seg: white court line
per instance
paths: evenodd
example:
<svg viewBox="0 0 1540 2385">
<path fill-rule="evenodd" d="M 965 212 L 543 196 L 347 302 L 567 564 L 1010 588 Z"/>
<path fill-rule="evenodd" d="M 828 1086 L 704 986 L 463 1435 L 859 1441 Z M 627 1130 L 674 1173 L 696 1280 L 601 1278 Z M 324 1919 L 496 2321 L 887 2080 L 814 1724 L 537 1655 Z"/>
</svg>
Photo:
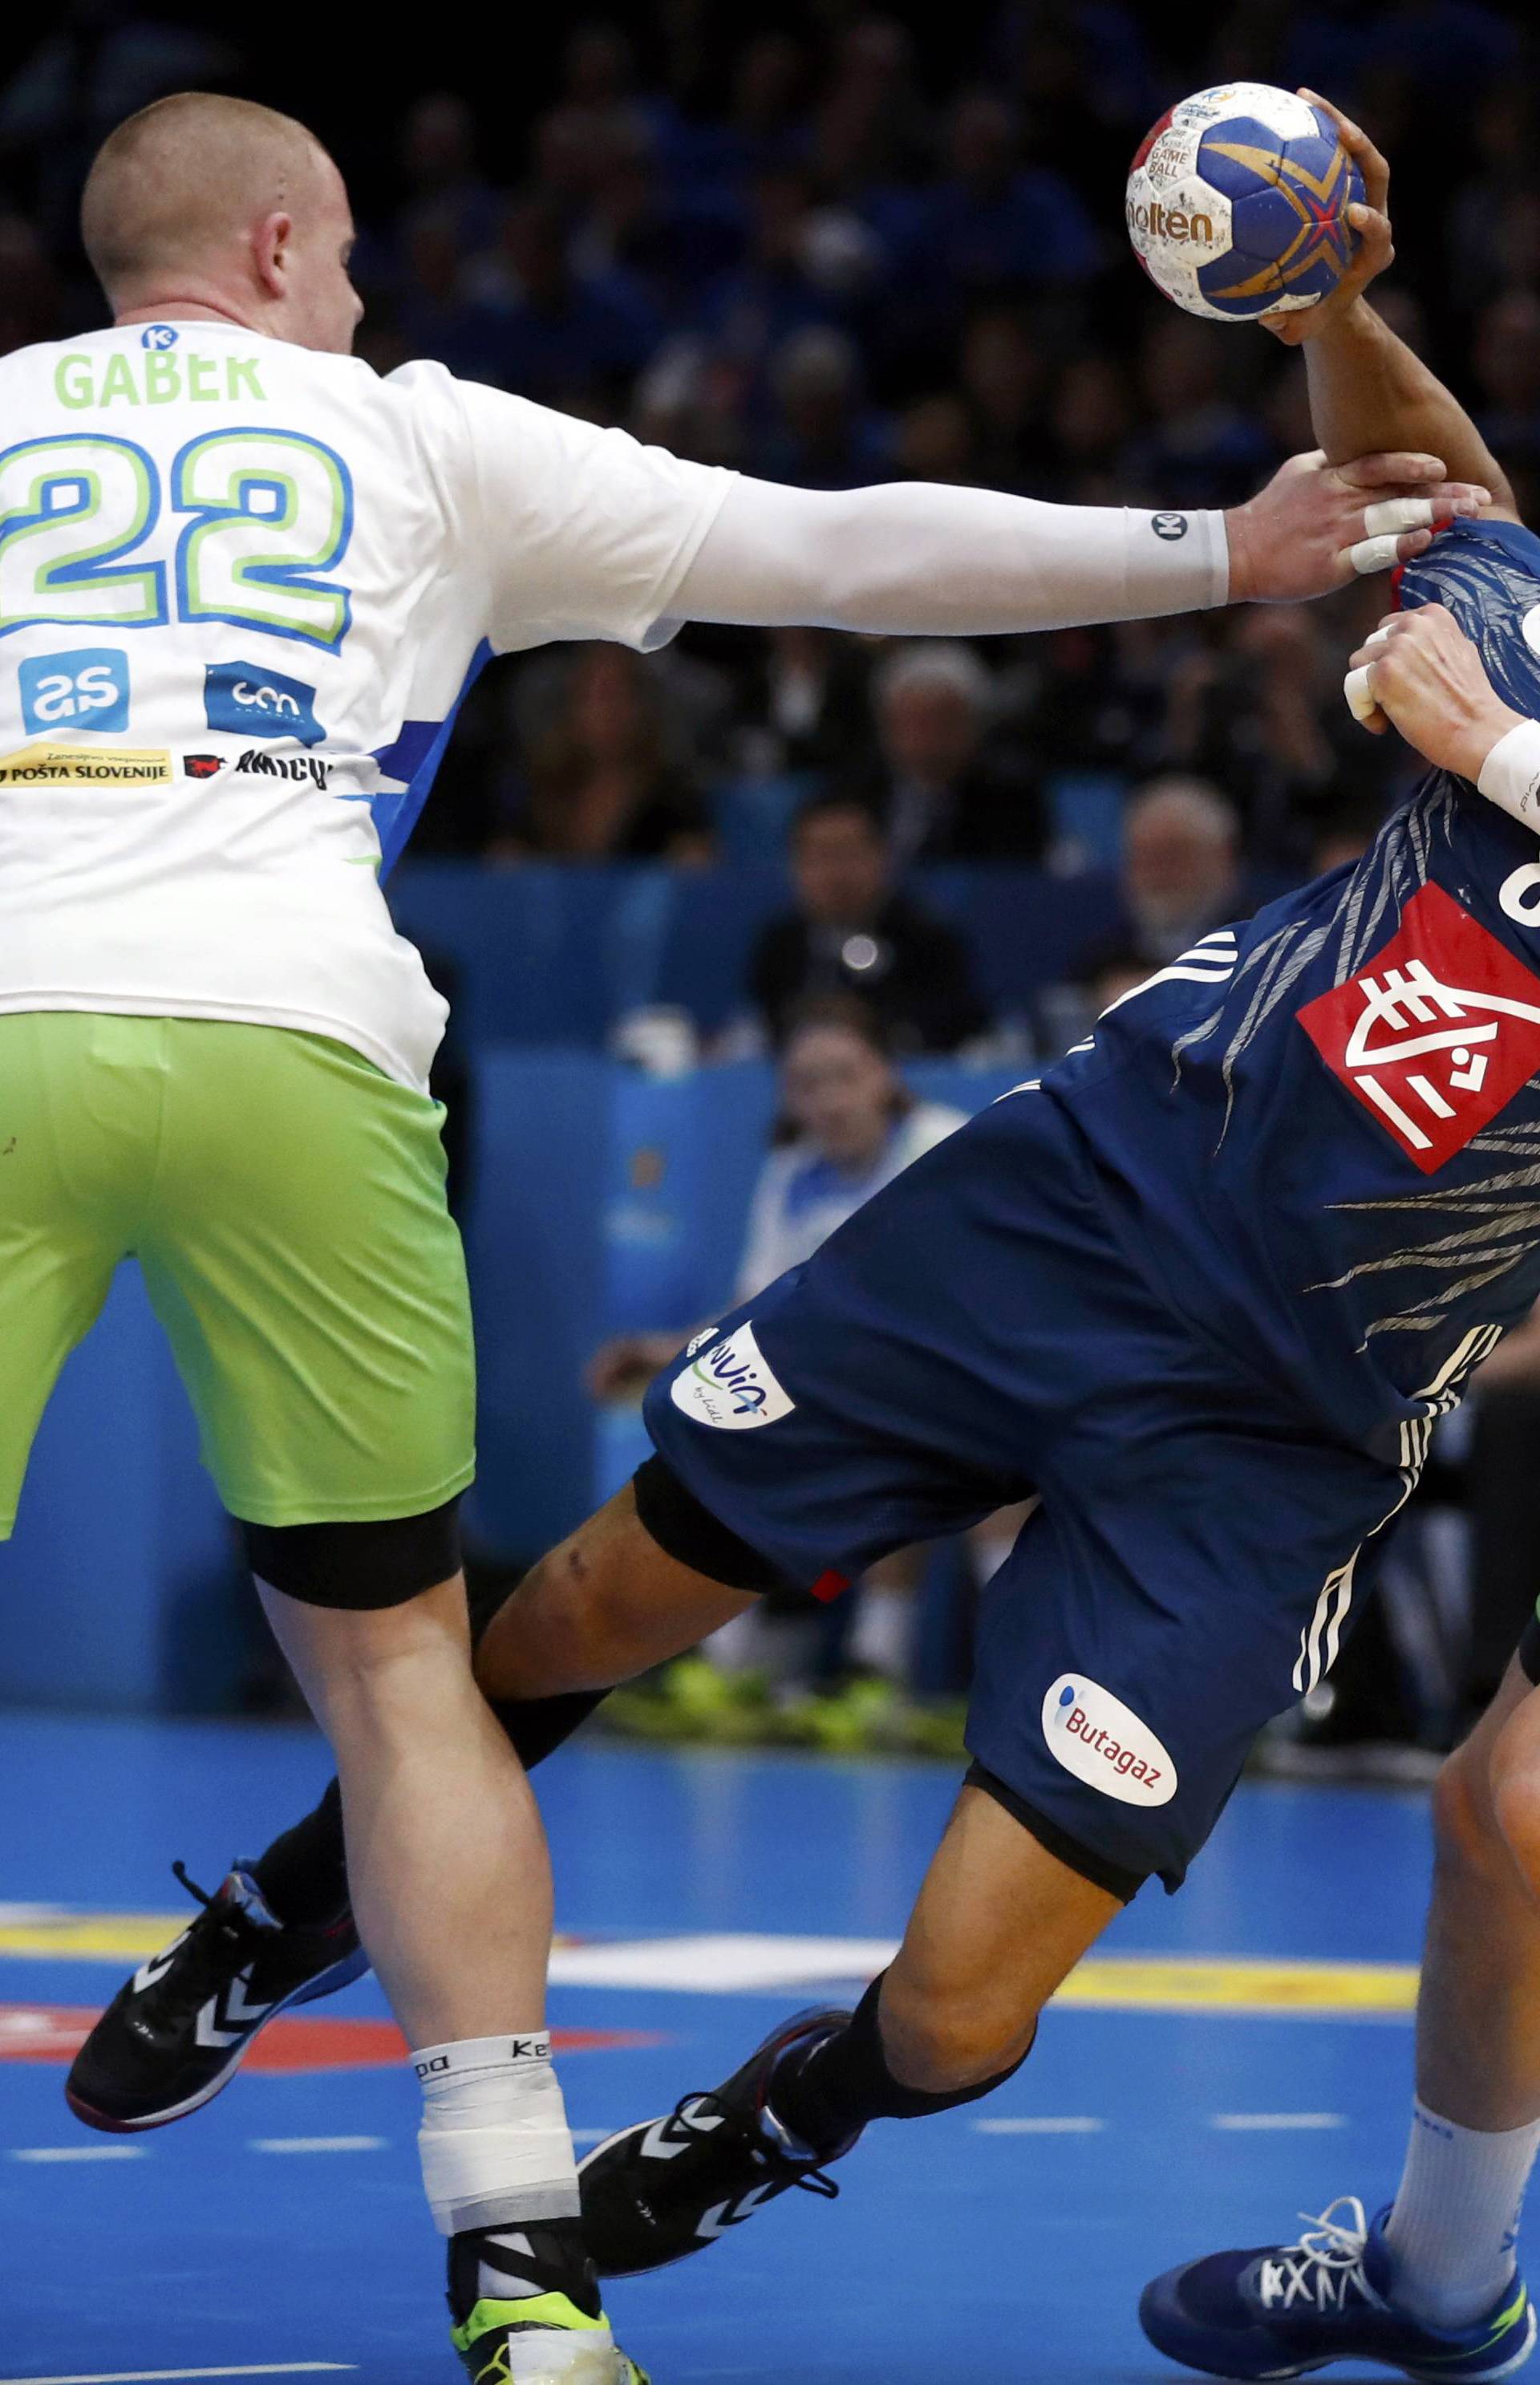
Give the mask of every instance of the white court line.
<svg viewBox="0 0 1540 2385">
<path fill-rule="evenodd" d="M 1088 2116 L 1067 2116 L 980 2119 L 972 2124 L 977 2132 L 998 2135 L 1058 2134 L 1087 2134 L 1100 2131 L 1106 2126 L 1102 2119 Z"/>
<path fill-rule="evenodd" d="M 249 2149 L 269 2154 L 328 2154 L 376 2151 L 387 2148 L 390 2140 L 379 2136 L 359 2135 L 354 2136 L 249 2140 Z"/>
<path fill-rule="evenodd" d="M 37 2164 L 55 2164 L 130 2160 L 145 2157 L 145 2149 L 135 2145 L 109 2144 L 58 2147 L 43 2147 L 9 2150 L 6 2157 L 14 2161 Z M 13 2380 L 0 2379 L 0 2385 L 13 2385 Z"/>
<path fill-rule="evenodd" d="M 267 2377 L 355 2371 L 357 2365 L 325 2361 L 311 2361 L 252 2366 L 166 2369 L 157 2371 L 115 2372 L 22 2379 L 0 2379 L 0 2385 L 173 2385 L 173 2380 L 198 2380 L 217 2379 Z"/>
<path fill-rule="evenodd" d="M 1211 2124 L 1217 2129 L 1236 2131 L 1253 2130 L 1328 2129 L 1346 2125 L 1346 2115 L 1327 2112 L 1282 2112 L 1278 2113 L 1223 2113 L 1212 2115 Z"/>
</svg>

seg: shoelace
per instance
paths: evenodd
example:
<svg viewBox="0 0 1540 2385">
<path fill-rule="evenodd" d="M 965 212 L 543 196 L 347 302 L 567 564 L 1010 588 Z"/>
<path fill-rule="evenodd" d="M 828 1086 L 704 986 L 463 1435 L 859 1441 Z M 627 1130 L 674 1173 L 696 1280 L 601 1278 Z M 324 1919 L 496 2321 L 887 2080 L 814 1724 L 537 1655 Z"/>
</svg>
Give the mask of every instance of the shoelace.
<svg viewBox="0 0 1540 2385">
<path fill-rule="evenodd" d="M 218 1899 L 193 1882 L 180 1860 L 171 1866 L 180 1885 L 204 1909 L 196 1916 L 166 1974 L 151 1985 L 138 2002 L 142 2016 L 147 2005 L 155 2019 L 173 2018 L 200 2008 L 229 1974 L 231 1953 L 244 1954 L 246 1942 L 256 1935 L 252 1926 L 234 1909 L 214 1914 Z"/>
<path fill-rule="evenodd" d="M 1334 2201 L 1322 2215 L 1298 2214 L 1307 2224 L 1299 2240 L 1260 2264 L 1259 2294 L 1268 2311 L 1281 2305 L 1285 2311 L 1300 2300 L 1318 2311 L 1344 2310 L 1349 2291 L 1355 2289 L 1364 2301 L 1378 2307 L 1380 2300 L 1363 2276 L 1362 2260 L 1369 2233 L 1362 2204 L 1354 2196 L 1342 2196 Z M 1345 2210 L 1349 2216 L 1346 2222 L 1335 2216 Z"/>
<path fill-rule="evenodd" d="M 776 2135 L 767 2142 L 764 2130 L 754 2130 L 763 2156 L 771 2166 L 799 2169 L 789 2184 L 827 2199 L 838 2199 L 841 2191 L 838 2182 L 817 2166 L 800 2167 L 800 2157 L 790 2150 L 789 2142 L 771 2114 L 764 2114 Z M 708 2140 L 724 2121 L 743 2125 L 743 2116 L 723 2103 L 714 2092 L 688 2092 L 674 2108 L 671 2120 L 697 2139 Z M 703 2117 L 709 2109 L 714 2117 Z"/>
</svg>

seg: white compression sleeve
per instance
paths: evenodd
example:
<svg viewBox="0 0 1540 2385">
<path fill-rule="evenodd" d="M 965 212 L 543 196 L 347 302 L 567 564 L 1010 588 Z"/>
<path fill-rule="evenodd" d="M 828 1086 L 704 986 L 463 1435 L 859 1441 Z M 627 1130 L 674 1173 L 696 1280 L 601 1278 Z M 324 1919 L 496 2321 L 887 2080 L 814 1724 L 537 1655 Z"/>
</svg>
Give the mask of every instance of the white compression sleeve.
<svg viewBox="0 0 1540 2385">
<path fill-rule="evenodd" d="M 1221 606 L 1227 601 L 1229 563 L 1223 515 L 1214 512 L 1153 514 L 1111 507 L 1059 506 L 979 489 L 925 483 L 886 484 L 842 493 L 812 492 L 749 479 L 736 480 L 668 610 L 677 618 L 759 626 L 813 625 L 885 635 L 964 635 L 1035 631 L 1155 617 Z"/>
</svg>

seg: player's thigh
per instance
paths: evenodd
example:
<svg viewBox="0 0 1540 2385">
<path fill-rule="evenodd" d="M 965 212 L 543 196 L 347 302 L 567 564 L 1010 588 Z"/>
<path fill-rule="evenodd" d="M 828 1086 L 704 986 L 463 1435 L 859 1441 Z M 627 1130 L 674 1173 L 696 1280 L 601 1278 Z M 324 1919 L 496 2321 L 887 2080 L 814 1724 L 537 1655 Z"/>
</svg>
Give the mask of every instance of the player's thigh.
<svg viewBox="0 0 1540 2385">
<path fill-rule="evenodd" d="M 1098 1884 L 1127 1898 L 1152 1872 L 1177 1887 L 1231 1793 L 1257 1732 L 1326 1674 L 1373 1579 L 1400 1479 L 1350 1452 L 1245 1425 L 1245 1388 L 1236 1385 L 1233 1417 L 1172 1417 L 1166 1430 L 1152 1429 L 1163 1393 L 1149 1390 L 1142 1432 L 1131 1402 L 1102 1447 L 1084 1428 L 1066 1436 L 1039 1505 L 982 1600 L 968 1737 L 975 1774 L 1043 1844 Z"/>
<path fill-rule="evenodd" d="M 445 1201 L 441 1109 L 339 1044 L 281 1030 L 179 1020 L 173 1045 L 168 1129 L 154 1211 L 139 1249 L 148 1286 L 199 1417 L 205 1459 L 230 1512 L 257 1525 L 370 1521 L 429 1512 L 461 1492 L 474 1476 L 474 1357 L 463 1247 Z"/>
<path fill-rule="evenodd" d="M 487 1695 L 495 1700 L 529 1698 L 609 1687 L 682 1653 L 754 1604 L 756 1593 L 736 1590 L 668 1554 L 640 1518 L 634 1485 L 629 1484 L 532 1568 L 491 1621 L 477 1646 L 477 1678 Z"/>
<path fill-rule="evenodd" d="M 5 1353 L 5 1393 L 0 1402 L 0 1538 L 10 1531 L 32 1441 L 63 1361 L 99 1315 L 127 1241 L 145 1151 L 154 1139 L 154 1121 L 132 1068 L 113 1067 L 112 1031 L 144 1024 L 65 1014 L 0 1016 L 0 1349 Z"/>
<path fill-rule="evenodd" d="M 1061 1433 L 1064 1415 L 1129 1376 L 1172 1380 L 1191 1362 L 1184 1330 L 1136 1276 L 1113 1240 L 1085 1150 L 1052 1103 L 1029 1093 L 998 1105 L 917 1161 L 844 1225 L 805 1267 L 791 1271 L 694 1342 L 649 1391 L 644 1413 L 655 1447 L 700 1501 L 793 1581 L 810 1589 L 835 1577 L 852 1581 L 897 1548 L 963 1530 L 1037 1489 L 1040 1455 Z"/>
</svg>

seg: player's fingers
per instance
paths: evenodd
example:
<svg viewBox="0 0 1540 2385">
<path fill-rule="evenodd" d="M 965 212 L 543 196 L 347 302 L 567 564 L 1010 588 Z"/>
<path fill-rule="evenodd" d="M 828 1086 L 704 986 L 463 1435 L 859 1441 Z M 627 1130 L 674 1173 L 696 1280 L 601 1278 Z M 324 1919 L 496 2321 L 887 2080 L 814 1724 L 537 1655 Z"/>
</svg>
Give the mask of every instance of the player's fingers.
<svg viewBox="0 0 1540 2385">
<path fill-rule="evenodd" d="M 1401 535 L 1397 540 L 1397 559 L 1399 564 L 1408 563 L 1427 550 L 1433 542 L 1433 531 L 1429 530 L 1421 530 Z"/>
<path fill-rule="evenodd" d="M 1344 695 L 1353 718 L 1361 725 L 1377 733 L 1388 723 L 1373 692 L 1372 681 L 1372 663 L 1360 665 L 1349 670 L 1344 681 Z"/>
<path fill-rule="evenodd" d="M 1372 206 L 1382 210 L 1388 192 L 1390 173 L 1388 162 L 1361 127 L 1348 118 L 1328 99 L 1311 90 L 1301 88 L 1299 94 L 1310 105 L 1323 111 L 1335 124 L 1340 143 L 1359 166 Z"/>
<path fill-rule="evenodd" d="M 1351 459 L 1335 468 L 1339 479 L 1349 488 L 1366 490 L 1385 488 L 1387 484 L 1399 484 L 1415 491 L 1431 482 L 1444 483 L 1446 468 L 1441 458 L 1418 451 L 1378 452 Z"/>
<path fill-rule="evenodd" d="M 1348 548 L 1348 559 L 1353 572 L 1360 576 L 1369 576 L 1390 568 L 1399 560 L 1400 539 L 1395 533 L 1386 533 L 1360 540 Z"/>
<path fill-rule="evenodd" d="M 1366 506 L 1363 512 L 1363 530 L 1367 537 L 1431 528 L 1436 517 L 1434 501 L 1426 495 L 1379 500 Z"/>
</svg>

